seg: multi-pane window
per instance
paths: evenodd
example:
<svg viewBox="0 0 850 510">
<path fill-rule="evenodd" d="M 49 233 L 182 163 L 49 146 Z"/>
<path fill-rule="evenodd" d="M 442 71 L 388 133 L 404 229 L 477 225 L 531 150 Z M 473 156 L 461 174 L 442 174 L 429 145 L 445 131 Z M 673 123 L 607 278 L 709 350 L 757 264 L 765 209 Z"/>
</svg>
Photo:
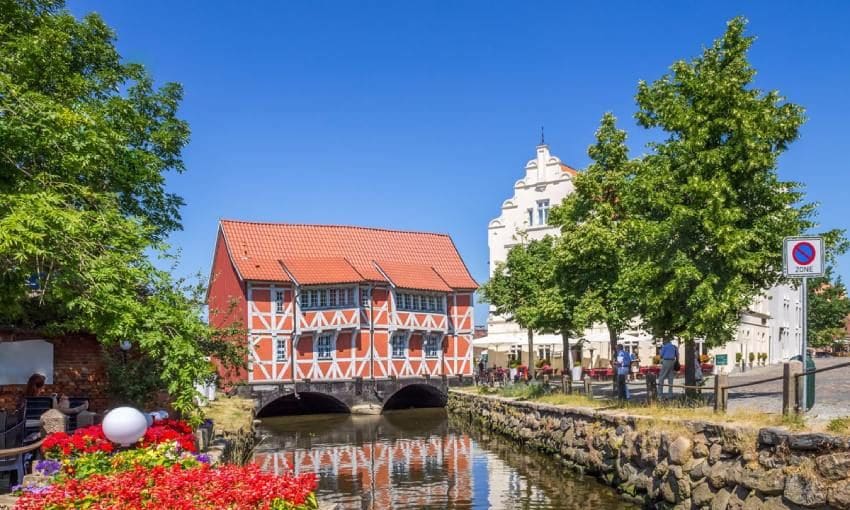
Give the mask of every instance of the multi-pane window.
<svg viewBox="0 0 850 510">
<path fill-rule="evenodd" d="M 286 347 L 286 342 L 284 338 L 274 337 L 275 355 L 276 361 L 285 361 L 287 356 Z"/>
<path fill-rule="evenodd" d="M 543 200 L 537 200 L 538 222 L 539 225 L 546 225 L 548 221 L 548 214 L 550 206 L 550 202 L 547 198 Z"/>
<path fill-rule="evenodd" d="M 444 309 L 442 296 L 438 295 L 402 293 L 397 293 L 396 305 L 399 310 L 410 311 L 433 312 L 442 312 Z"/>
<path fill-rule="evenodd" d="M 405 358 L 407 349 L 407 335 L 404 333 L 394 333 L 391 338 L 392 358 Z"/>
<path fill-rule="evenodd" d="M 354 300 L 355 296 L 355 292 L 353 288 L 347 287 L 341 288 L 307 289 L 301 291 L 301 309 L 331 308 L 343 308 L 355 306 Z"/>
<path fill-rule="evenodd" d="M 370 306 L 370 289 L 366 288 L 364 288 L 360 290 L 360 306 L 365 308 L 366 307 Z"/>
<path fill-rule="evenodd" d="M 317 358 L 321 360 L 324 359 L 332 359 L 332 334 L 322 334 L 318 336 L 316 342 L 316 346 Z"/>
<path fill-rule="evenodd" d="M 276 313 L 284 313 L 284 291 L 275 291 L 275 307 Z"/>
<path fill-rule="evenodd" d="M 527 208 L 527 222 L 529 226 L 533 225 L 534 210 L 533 208 L 529 208 L 528 210 Z"/>
<path fill-rule="evenodd" d="M 549 360 L 551 355 L 551 347 L 549 346 L 540 346 L 542 347 L 538 347 L 537 358 L 539 360 Z"/>
<path fill-rule="evenodd" d="M 433 334 L 426 334 L 424 338 L 423 347 L 424 353 L 426 358 L 434 358 L 438 357 L 438 350 L 440 335 L 432 333 Z"/>
</svg>

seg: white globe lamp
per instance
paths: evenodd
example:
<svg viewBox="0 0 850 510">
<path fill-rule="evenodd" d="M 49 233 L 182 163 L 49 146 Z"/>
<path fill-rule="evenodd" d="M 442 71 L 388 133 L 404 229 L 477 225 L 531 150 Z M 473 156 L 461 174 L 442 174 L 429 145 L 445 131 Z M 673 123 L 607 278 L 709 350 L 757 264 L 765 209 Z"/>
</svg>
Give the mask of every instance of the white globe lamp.
<svg viewBox="0 0 850 510">
<path fill-rule="evenodd" d="M 126 447 L 135 443 L 143 437 L 148 427 L 146 416 L 136 409 L 129 407 L 120 407 L 111 411 L 104 417 L 102 426 L 105 437 L 112 442 Z"/>
</svg>

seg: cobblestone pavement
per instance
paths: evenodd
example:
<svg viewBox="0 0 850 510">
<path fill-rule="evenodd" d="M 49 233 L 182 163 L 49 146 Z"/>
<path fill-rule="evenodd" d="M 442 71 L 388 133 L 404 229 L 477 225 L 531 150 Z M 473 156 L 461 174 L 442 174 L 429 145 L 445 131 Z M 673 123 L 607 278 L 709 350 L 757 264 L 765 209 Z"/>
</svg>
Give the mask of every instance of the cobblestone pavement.
<svg viewBox="0 0 850 510">
<path fill-rule="evenodd" d="M 827 421 L 837 417 L 850 416 L 850 366 L 815 374 L 815 405 L 807 414 L 807 419 L 815 421 Z M 782 381 L 776 381 L 743 388 L 729 390 L 728 406 L 730 410 L 741 409 L 758 409 L 766 412 L 781 413 L 782 397 Z M 749 381 L 782 376 L 782 364 L 767 366 L 743 373 L 732 374 L 729 378 L 730 384 L 737 384 Z M 815 358 L 815 364 L 818 369 L 825 368 L 849 362 L 849 358 Z"/>
<path fill-rule="evenodd" d="M 815 405 L 807 414 L 807 420 L 814 422 L 824 422 L 837 417 L 850 416 L 850 366 L 816 374 L 816 392 Z M 743 409 L 750 410 L 758 410 L 768 413 L 781 413 L 782 399 L 782 380 L 729 390 L 728 407 L 730 411 Z M 783 364 L 776 364 L 765 367 L 756 367 L 743 373 L 737 372 L 729 375 L 729 384 L 736 384 L 782 376 Z M 610 383 L 594 383 L 594 394 L 599 398 L 611 398 L 615 396 Z M 640 380 L 629 385 L 632 399 L 639 402 L 644 400 L 646 395 L 644 383 Z M 850 362 L 850 358 L 819 358 L 814 360 L 818 369 Z M 713 376 L 707 376 L 705 385 L 709 394 L 713 394 Z M 677 378 L 674 384 L 684 384 L 684 378 Z M 674 394 L 679 395 L 684 391 L 676 388 Z"/>
</svg>

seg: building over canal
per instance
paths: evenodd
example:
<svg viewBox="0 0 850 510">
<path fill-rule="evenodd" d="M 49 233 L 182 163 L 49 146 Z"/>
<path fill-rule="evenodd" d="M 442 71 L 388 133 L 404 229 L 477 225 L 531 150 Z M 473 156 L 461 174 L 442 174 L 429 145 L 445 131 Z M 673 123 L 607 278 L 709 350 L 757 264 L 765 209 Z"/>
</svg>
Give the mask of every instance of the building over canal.
<svg viewBox="0 0 850 510">
<path fill-rule="evenodd" d="M 345 382 L 414 379 L 431 380 L 473 375 L 473 295 L 477 286 L 449 235 L 346 226 L 285 224 L 222 220 L 219 226 L 208 297 L 210 323 L 215 326 L 244 325 L 249 356 L 246 370 L 228 379 L 285 392 L 298 391 L 295 384 L 339 383 L 342 389 Z"/>
</svg>

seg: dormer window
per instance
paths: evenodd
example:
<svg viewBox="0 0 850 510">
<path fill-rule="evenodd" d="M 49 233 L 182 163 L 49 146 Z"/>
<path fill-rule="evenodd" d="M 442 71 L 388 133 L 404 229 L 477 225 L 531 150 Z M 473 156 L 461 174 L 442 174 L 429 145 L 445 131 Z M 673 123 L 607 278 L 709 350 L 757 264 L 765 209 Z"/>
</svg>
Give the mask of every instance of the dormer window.
<svg viewBox="0 0 850 510">
<path fill-rule="evenodd" d="M 336 287 L 332 288 L 306 289 L 301 291 L 301 308 L 305 310 L 328 308 L 347 308 L 355 306 L 355 299 L 356 293 L 354 288 L 350 287 Z"/>
<path fill-rule="evenodd" d="M 411 293 L 403 292 L 398 292 L 396 302 L 397 309 L 403 311 L 430 312 L 444 312 L 444 303 L 442 295 L 434 294 Z"/>
</svg>

